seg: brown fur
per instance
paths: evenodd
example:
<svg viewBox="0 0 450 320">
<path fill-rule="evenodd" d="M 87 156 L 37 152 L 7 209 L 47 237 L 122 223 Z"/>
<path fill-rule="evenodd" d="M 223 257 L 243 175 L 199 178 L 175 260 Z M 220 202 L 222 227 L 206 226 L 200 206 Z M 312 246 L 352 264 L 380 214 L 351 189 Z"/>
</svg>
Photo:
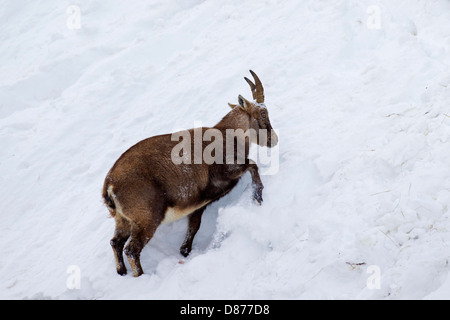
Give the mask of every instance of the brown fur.
<svg viewBox="0 0 450 320">
<path fill-rule="evenodd" d="M 262 185 L 257 166 L 248 160 L 249 138 L 234 145 L 235 151 L 239 143 L 245 143 L 245 164 L 227 163 L 224 158 L 224 164 L 173 164 L 170 151 L 180 142 L 171 140 L 171 133 L 146 139 L 129 148 L 116 162 L 107 175 L 103 187 L 103 195 L 104 201 L 116 223 L 116 230 L 111 242 L 116 262 L 117 272 L 122 275 L 127 273 L 122 253 L 126 240 L 130 240 L 124 251 L 132 268 L 134 276 L 140 276 L 143 272 L 140 262 L 140 253 L 144 246 L 149 242 L 159 225 L 188 215 L 189 223 L 186 239 L 180 249 L 181 255 L 186 256 L 191 252 L 193 239 L 200 226 L 202 215 L 208 204 L 226 195 L 237 183 L 247 170 L 251 173 L 254 191 L 253 196 L 258 203 L 262 202 Z M 264 143 L 270 147 L 277 144 L 277 136 L 273 142 L 270 137 L 271 126 L 266 109 L 239 96 L 239 105 L 235 106 L 214 128 L 222 132 L 222 136 L 226 137 L 226 129 L 268 129 L 270 139 Z M 203 134 L 208 128 L 189 129 L 190 136 L 194 138 L 194 130 L 202 130 Z M 194 160 L 194 139 L 191 139 L 191 153 Z M 203 142 L 203 149 L 211 142 Z M 262 143 L 256 135 L 256 143 Z M 223 155 L 225 159 L 225 138 Z M 266 113 L 266 118 L 262 117 L 262 112 Z"/>
</svg>

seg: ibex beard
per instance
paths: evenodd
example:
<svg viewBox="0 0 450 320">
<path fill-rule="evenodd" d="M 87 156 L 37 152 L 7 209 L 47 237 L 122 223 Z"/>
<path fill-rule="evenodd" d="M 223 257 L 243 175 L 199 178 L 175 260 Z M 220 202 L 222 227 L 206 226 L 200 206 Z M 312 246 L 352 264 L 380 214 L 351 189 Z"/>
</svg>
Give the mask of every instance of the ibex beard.
<svg viewBox="0 0 450 320">
<path fill-rule="evenodd" d="M 106 176 L 103 188 L 103 199 L 111 215 L 115 219 L 116 225 L 114 236 L 110 242 L 113 250 L 118 274 L 123 275 L 127 273 L 123 257 L 124 251 L 135 277 L 144 273 L 140 261 L 140 255 L 143 248 L 151 239 L 159 226 L 188 216 L 188 228 L 185 239 L 179 251 L 185 258 L 191 252 L 193 240 L 200 226 L 202 215 L 207 206 L 230 192 L 246 172 L 250 172 L 252 180 L 253 198 L 259 205 L 263 202 L 262 193 L 264 187 L 261 180 L 257 164 L 248 157 L 251 142 L 271 148 L 278 144 L 278 137 L 270 122 L 267 108 L 264 104 L 264 91 L 260 80 L 254 72 L 250 71 L 254 77 L 255 83 L 245 78 L 252 90 L 254 102 L 249 101 L 239 95 L 237 105 L 229 104 L 232 109 L 221 121 L 211 128 L 197 128 L 149 138 L 139 142 L 122 154 Z"/>
</svg>

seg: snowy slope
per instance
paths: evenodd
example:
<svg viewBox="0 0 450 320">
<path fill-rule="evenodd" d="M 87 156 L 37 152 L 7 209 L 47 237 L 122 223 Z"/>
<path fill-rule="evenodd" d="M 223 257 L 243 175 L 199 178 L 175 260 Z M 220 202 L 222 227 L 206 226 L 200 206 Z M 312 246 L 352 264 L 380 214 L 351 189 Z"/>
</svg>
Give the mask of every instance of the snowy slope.
<svg viewBox="0 0 450 320">
<path fill-rule="evenodd" d="M 242 298 L 287 299 L 375 299 L 450 298 L 449 258 L 450 254 L 450 1 L 341 1 L 255 0 L 49 1 L 15 1 L 0 2 L 0 244 L 0 298 L 124 299 L 238 299 Z M 207 208 L 190 257 L 182 260 L 178 250 L 185 235 L 186 219 L 161 227 L 142 253 L 143 277 L 117 276 L 109 242 L 115 225 L 101 201 L 101 189 L 106 173 L 123 151 L 143 138 L 196 125 L 215 125 L 229 110 L 226 102 L 236 102 L 238 94 L 251 98 L 248 86 L 243 79 L 252 68 L 263 80 L 272 125 L 280 131 L 279 168 L 277 174 L 263 176 L 265 202 L 259 208 L 252 203 L 247 175 L 231 194 Z M 73 22 L 73 5 L 80 9 L 80 29 Z"/>
</svg>

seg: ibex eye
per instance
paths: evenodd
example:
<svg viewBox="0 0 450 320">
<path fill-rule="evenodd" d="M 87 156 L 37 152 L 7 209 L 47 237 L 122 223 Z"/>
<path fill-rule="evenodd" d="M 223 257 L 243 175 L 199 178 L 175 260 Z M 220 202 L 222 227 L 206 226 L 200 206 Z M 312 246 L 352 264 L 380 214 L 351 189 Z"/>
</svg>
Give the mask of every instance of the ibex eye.
<svg viewBox="0 0 450 320">
<path fill-rule="evenodd" d="M 267 118 L 266 117 L 266 112 L 265 111 L 261 111 L 260 114 L 263 119 Z"/>
</svg>

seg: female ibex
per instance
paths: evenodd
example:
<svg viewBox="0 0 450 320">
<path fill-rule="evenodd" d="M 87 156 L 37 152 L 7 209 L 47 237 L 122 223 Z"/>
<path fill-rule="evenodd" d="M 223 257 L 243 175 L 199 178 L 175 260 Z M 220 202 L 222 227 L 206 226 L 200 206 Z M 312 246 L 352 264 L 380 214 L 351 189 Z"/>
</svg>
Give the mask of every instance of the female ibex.
<svg viewBox="0 0 450 320">
<path fill-rule="evenodd" d="M 140 276 L 143 272 L 140 262 L 140 254 L 144 246 L 150 241 L 159 225 L 177 220 L 185 216 L 189 216 L 186 238 L 180 249 L 180 253 L 185 257 L 189 255 L 194 237 L 200 226 L 202 215 L 208 205 L 229 193 L 246 171 L 251 172 L 254 199 L 261 205 L 263 185 L 260 178 L 257 165 L 248 158 L 250 142 L 269 147 L 276 146 L 278 138 L 270 123 L 267 109 L 264 104 L 263 86 L 255 73 L 250 71 L 254 78 L 254 83 L 247 78 L 244 78 L 250 85 L 255 102 L 250 102 L 239 95 L 239 105 L 229 104 L 232 109 L 219 123 L 212 128 L 200 128 L 183 131 L 190 136 L 201 135 L 210 129 L 220 132 L 224 138 L 230 130 L 248 132 L 244 137 L 238 135 L 232 138 L 233 147 L 226 150 L 225 141 L 229 143 L 230 139 L 222 140 L 222 150 L 223 160 L 218 163 L 195 162 L 191 163 L 173 163 L 173 151 L 178 142 L 174 140 L 171 134 L 156 136 L 143 140 L 126 151 L 116 162 L 107 175 L 104 183 L 103 192 L 104 201 L 116 223 L 114 236 L 110 242 L 115 256 L 117 272 L 121 275 L 127 274 L 122 252 L 126 241 L 130 240 L 124 251 L 132 268 L 134 277 Z M 204 150 L 208 146 L 205 142 L 191 141 L 189 150 Z M 239 162 L 239 146 L 244 146 L 243 157 L 244 161 Z M 231 149 L 235 154 L 230 156 Z"/>
</svg>

